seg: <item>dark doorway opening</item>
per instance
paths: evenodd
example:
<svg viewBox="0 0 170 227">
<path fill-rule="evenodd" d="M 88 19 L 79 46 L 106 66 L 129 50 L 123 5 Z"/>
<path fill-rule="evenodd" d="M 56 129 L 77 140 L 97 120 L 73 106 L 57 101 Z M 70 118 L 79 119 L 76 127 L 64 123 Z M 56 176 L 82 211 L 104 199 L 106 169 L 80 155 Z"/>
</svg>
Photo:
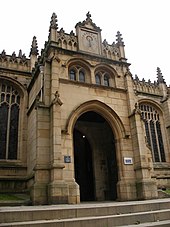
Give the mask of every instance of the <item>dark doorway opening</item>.
<svg viewBox="0 0 170 227">
<path fill-rule="evenodd" d="M 117 189 L 118 173 L 116 157 L 115 141 L 113 133 L 111 128 L 106 119 L 99 114 L 93 111 L 89 111 L 81 115 L 78 119 L 75 125 L 74 130 L 73 136 L 74 140 L 74 157 L 75 179 L 79 185 L 80 189 L 80 201 L 95 201 L 117 200 Z"/>
<path fill-rule="evenodd" d="M 95 199 L 94 196 L 94 184 L 93 173 L 92 158 L 92 154 L 91 150 L 90 145 L 85 135 L 82 134 L 82 133 L 75 129 L 74 132 L 74 153 L 75 173 L 75 177 L 76 181 L 79 185 L 80 189 L 80 200 L 83 201 L 92 201 Z"/>
</svg>

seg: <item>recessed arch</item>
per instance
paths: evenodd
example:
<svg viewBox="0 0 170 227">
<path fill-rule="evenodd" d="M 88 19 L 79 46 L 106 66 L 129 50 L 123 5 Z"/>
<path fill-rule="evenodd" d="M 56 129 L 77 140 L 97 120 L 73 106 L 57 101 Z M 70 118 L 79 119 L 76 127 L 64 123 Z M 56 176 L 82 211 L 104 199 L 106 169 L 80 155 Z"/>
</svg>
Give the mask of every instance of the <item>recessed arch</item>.
<svg viewBox="0 0 170 227">
<path fill-rule="evenodd" d="M 145 131 L 147 143 L 150 148 L 152 152 L 153 160 L 155 162 L 166 162 L 166 158 L 165 151 L 166 151 L 165 146 L 166 144 L 164 140 L 164 136 L 162 136 L 162 133 L 164 130 L 163 124 L 164 126 L 163 119 L 163 114 L 161 110 L 161 109 L 157 103 L 146 99 L 142 99 L 144 100 L 140 100 L 139 104 L 139 108 L 141 112 L 141 117 L 144 123 L 145 127 Z"/>
<path fill-rule="evenodd" d="M 101 75 L 102 81 L 102 85 L 107 86 L 115 87 L 116 85 L 115 78 L 117 75 L 117 74 L 116 70 L 115 70 L 109 66 L 102 64 L 96 66 L 94 71 L 95 75 Z M 107 76 L 107 82 L 106 79 L 106 74 Z"/>
<path fill-rule="evenodd" d="M 80 201 L 101 201 L 112 200 L 112 201 L 117 199 L 117 185 L 119 177 L 118 174 L 118 157 L 119 150 L 117 145 L 118 141 L 115 140 L 115 136 L 112 129 L 110 125 L 104 116 L 102 116 L 101 113 L 91 110 L 80 115 L 74 125 L 72 136 L 73 140 L 74 174 L 76 183 L 79 185 L 80 193 Z"/>
<path fill-rule="evenodd" d="M 68 69 L 69 79 L 70 77 L 70 71 L 73 71 L 71 70 L 76 69 L 75 71 L 76 73 L 76 80 L 80 82 L 89 83 L 91 83 L 91 76 L 90 67 L 88 63 L 80 59 L 72 59 L 67 63 Z M 82 79 L 82 75 L 83 73 L 83 77 Z"/>
<path fill-rule="evenodd" d="M 144 103 L 149 104 L 153 106 L 163 115 L 163 112 L 161 107 L 160 104 L 150 99 L 141 99 L 137 102 L 140 104 Z"/>
<path fill-rule="evenodd" d="M 93 111 L 99 114 L 106 119 L 112 129 L 116 139 L 120 138 L 127 137 L 129 136 L 125 129 L 123 124 L 121 120 L 114 110 L 113 111 L 110 107 L 103 103 L 97 100 L 92 100 L 84 103 L 79 106 L 72 111 L 68 119 L 66 124 L 65 131 L 70 134 L 72 134 L 74 126 L 77 120 L 80 116 L 86 112 L 91 111 Z"/>
<path fill-rule="evenodd" d="M 95 72 L 99 71 L 100 70 L 105 70 L 111 74 L 115 76 L 118 76 L 117 71 L 113 68 L 105 64 L 97 64 L 95 67 Z"/>
<path fill-rule="evenodd" d="M 21 123 L 23 119 L 24 109 L 25 102 L 24 101 L 26 94 L 26 89 L 17 81 L 11 78 L 8 78 L 0 77 L 0 114 L 1 112 L 0 121 L 1 128 L 0 131 L 0 140 L 1 150 L 0 159 L 11 160 L 18 160 L 21 156 L 19 151 L 22 151 L 20 150 L 21 144 L 21 134 L 22 128 Z M 5 114 L 5 119 L 4 117 Z"/>
<path fill-rule="evenodd" d="M 26 94 L 26 90 L 23 84 L 22 84 L 18 81 L 15 79 L 7 77 L 5 77 L 1 75 L 0 76 L 0 81 L 6 81 L 6 83 L 10 83 L 11 85 L 15 86 L 15 87 L 19 92 L 22 97 L 24 97 Z"/>
<path fill-rule="evenodd" d="M 67 67 L 71 67 L 73 65 L 77 64 L 81 65 L 81 66 L 86 68 L 86 69 L 90 71 L 90 64 L 86 61 L 84 59 L 78 58 L 72 58 L 74 59 L 69 59 L 67 63 L 66 62 Z"/>
</svg>

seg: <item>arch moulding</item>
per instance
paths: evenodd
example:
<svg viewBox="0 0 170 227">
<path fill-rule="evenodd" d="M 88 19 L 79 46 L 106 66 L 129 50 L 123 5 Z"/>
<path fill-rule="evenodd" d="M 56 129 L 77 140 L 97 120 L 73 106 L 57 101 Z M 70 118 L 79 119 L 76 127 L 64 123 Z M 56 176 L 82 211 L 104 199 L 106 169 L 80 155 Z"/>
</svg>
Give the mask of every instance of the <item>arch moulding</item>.
<svg viewBox="0 0 170 227">
<path fill-rule="evenodd" d="M 99 114 L 104 118 L 106 119 L 112 129 L 116 139 L 121 138 L 128 138 L 129 136 L 129 135 L 126 131 L 122 122 L 118 115 L 115 112 L 115 111 L 105 104 L 97 100 L 90 100 L 92 101 L 88 101 L 80 105 L 72 111 L 66 123 L 65 130 L 64 130 L 66 133 L 71 135 L 74 128 L 74 126 L 79 117 L 83 114 L 90 111 L 93 111 Z"/>
</svg>

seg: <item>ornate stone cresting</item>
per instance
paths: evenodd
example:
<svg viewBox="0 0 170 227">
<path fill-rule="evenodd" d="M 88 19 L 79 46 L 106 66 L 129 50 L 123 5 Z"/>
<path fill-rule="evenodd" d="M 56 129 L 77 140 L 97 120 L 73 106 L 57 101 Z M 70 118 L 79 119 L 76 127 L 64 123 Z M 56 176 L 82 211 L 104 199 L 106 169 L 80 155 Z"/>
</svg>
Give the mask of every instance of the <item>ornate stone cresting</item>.
<svg viewBox="0 0 170 227">
<path fill-rule="evenodd" d="M 29 71 L 29 59 L 26 58 L 25 54 L 22 54 L 22 50 L 19 50 L 19 52 L 18 57 L 17 57 L 15 52 L 12 53 L 12 55 L 7 55 L 4 49 L 0 54 L 0 65 L 4 67 L 8 67 L 10 69 L 20 69 L 18 68 L 22 67 L 22 70 L 27 71 Z"/>
<path fill-rule="evenodd" d="M 150 95 L 156 95 L 161 96 L 161 91 L 159 86 L 157 82 L 155 81 L 152 83 L 150 79 L 147 81 L 145 81 L 144 77 L 141 81 L 137 75 L 136 74 L 134 80 L 133 78 L 134 86 L 134 90 L 136 94 L 142 93 Z"/>
<path fill-rule="evenodd" d="M 38 46 L 36 37 L 34 35 L 33 39 L 30 52 L 30 56 L 33 55 L 37 56 L 38 54 Z"/>
<path fill-rule="evenodd" d="M 115 43 L 114 41 L 111 46 L 109 43 L 108 45 L 108 43 L 105 38 L 102 44 L 102 55 L 103 55 L 108 58 L 111 59 L 115 60 L 119 60 L 120 57 L 120 53 L 119 49 Z"/>
</svg>

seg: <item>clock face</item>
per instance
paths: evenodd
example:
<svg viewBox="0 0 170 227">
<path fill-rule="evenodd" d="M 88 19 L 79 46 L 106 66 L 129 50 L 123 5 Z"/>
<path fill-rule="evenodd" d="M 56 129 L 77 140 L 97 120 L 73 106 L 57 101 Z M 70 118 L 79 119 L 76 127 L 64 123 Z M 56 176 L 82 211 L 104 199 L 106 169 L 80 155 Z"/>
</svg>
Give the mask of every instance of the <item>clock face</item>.
<svg viewBox="0 0 170 227">
<path fill-rule="evenodd" d="M 94 53 L 98 53 L 98 38 L 97 34 L 85 31 L 82 33 L 82 37 L 83 49 L 86 51 Z"/>
</svg>

